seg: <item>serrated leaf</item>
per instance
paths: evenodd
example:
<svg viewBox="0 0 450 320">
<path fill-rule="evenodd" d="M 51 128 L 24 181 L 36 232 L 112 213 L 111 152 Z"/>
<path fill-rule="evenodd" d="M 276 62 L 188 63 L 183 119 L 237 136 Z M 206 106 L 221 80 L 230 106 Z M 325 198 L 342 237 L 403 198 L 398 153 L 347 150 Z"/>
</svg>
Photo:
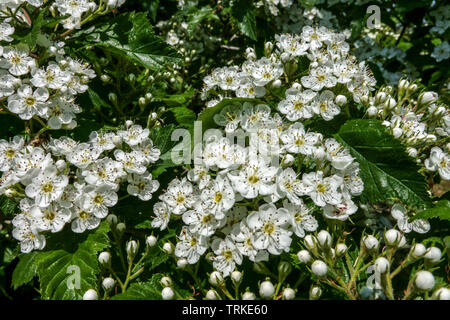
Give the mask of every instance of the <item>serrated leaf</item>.
<svg viewBox="0 0 450 320">
<path fill-rule="evenodd" d="M 150 129 L 150 138 L 153 142 L 153 143 L 161 152 L 161 154 L 163 154 L 170 150 L 175 144 L 176 142 L 172 141 L 171 139 L 172 133 L 175 128 L 174 124 L 170 124 L 170 125 L 154 127 Z"/>
<path fill-rule="evenodd" d="M 88 45 L 100 47 L 152 70 L 160 70 L 167 64 L 181 64 L 182 60 L 179 54 L 159 37 L 155 33 L 145 13 L 128 12 L 117 16 L 109 21 L 95 25 L 95 29 L 89 32 L 85 31 L 80 32 L 75 36 L 79 37 L 85 35 L 84 40 L 82 40 L 83 45 Z"/>
<path fill-rule="evenodd" d="M 104 220 L 96 230 L 79 234 L 75 234 L 70 231 L 57 233 L 53 239 L 49 239 L 48 244 L 49 248 L 45 251 L 39 252 L 35 258 L 41 291 L 41 295 L 43 299 L 69 300 L 80 300 L 87 289 L 97 289 L 97 276 L 100 271 L 98 264 L 97 255 L 98 252 L 109 246 L 109 239 L 107 235 L 109 230 L 109 226 Z M 79 287 L 77 287 L 77 271 L 74 270 L 79 270 Z"/>
<path fill-rule="evenodd" d="M 188 129 L 193 129 L 194 123 L 196 119 L 196 115 L 194 111 L 191 110 L 186 107 L 175 107 L 169 109 L 173 114 L 174 116 L 176 121 L 182 126 Z"/>
<path fill-rule="evenodd" d="M 5 195 L 1 195 L 0 198 L 0 212 L 1 212 L 6 215 L 11 215 L 15 213 L 18 203 L 14 200 L 11 198 L 6 197 Z"/>
<path fill-rule="evenodd" d="M 432 208 L 427 209 L 417 213 L 412 218 L 411 220 L 421 219 L 425 219 L 438 218 L 441 220 L 445 220 L 450 221 L 450 201 L 448 200 L 442 200 L 437 202 L 435 206 Z"/>
<path fill-rule="evenodd" d="M 125 292 L 114 296 L 110 299 L 115 300 L 161 300 L 162 298 L 161 294 L 162 288 L 160 281 L 163 275 L 159 273 L 154 274 L 150 280 L 146 282 L 139 282 L 133 283 L 129 286 Z"/>
<path fill-rule="evenodd" d="M 407 154 L 404 146 L 390 134 L 386 132 L 385 128 L 380 121 L 374 120 L 360 119 L 358 120 L 349 120 L 343 125 L 335 136 L 338 141 L 348 148 L 353 156 L 360 165 L 360 175 L 364 183 L 364 191 L 361 196 L 363 200 L 373 203 L 378 202 L 382 202 L 391 199 L 399 199 L 408 204 L 422 209 L 428 205 L 430 200 L 427 193 L 427 184 L 424 177 L 418 173 L 419 167 Z"/>
<path fill-rule="evenodd" d="M 29 47 L 31 51 L 35 47 L 43 25 L 44 21 L 44 16 L 46 13 L 48 9 L 48 7 L 47 7 L 40 11 L 38 15 L 33 21 L 32 27 L 30 32 L 27 34 L 23 40 Z"/>
<path fill-rule="evenodd" d="M 35 251 L 27 254 L 21 254 L 19 257 L 19 261 L 16 267 L 13 272 L 12 277 L 12 285 L 15 291 L 19 287 L 30 282 L 36 275 L 36 268 L 35 259 L 38 254 L 39 253 Z"/>
</svg>

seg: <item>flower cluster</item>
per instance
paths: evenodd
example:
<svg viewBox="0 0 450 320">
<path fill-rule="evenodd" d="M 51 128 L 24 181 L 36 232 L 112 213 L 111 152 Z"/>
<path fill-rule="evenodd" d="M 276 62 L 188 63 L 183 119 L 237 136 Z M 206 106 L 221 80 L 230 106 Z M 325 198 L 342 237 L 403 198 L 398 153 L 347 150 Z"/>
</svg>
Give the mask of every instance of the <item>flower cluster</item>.
<svg viewBox="0 0 450 320">
<path fill-rule="evenodd" d="M 266 56 L 257 60 L 253 49 L 247 49 L 247 59 L 241 67 L 235 66 L 215 69 L 212 74 L 204 79 L 203 97 L 206 98 L 209 91 L 218 88 L 224 91 L 225 95 L 231 91 L 238 97 L 259 98 L 271 93 L 270 87 L 275 88 L 280 87 L 283 80 L 290 82 L 298 76 L 301 83 L 293 83 L 292 87 L 285 92 L 286 99 L 282 100 L 277 107 L 291 121 L 310 118 L 315 114 L 319 114 L 326 120 L 330 120 L 341 111 L 339 107 L 347 102 L 346 95 L 352 96 L 355 102 L 359 102 L 361 98 L 373 90 L 376 82 L 371 73 L 364 62 L 357 63 L 355 58 L 349 54 L 349 47 L 344 34 L 332 32 L 325 27 L 315 27 L 305 26 L 302 31 L 301 35 L 281 34 L 276 36 L 276 46 L 269 42 L 265 44 Z M 302 62 L 309 65 L 306 70 L 298 70 Z M 219 100 L 209 101 L 208 106 L 214 106 Z M 300 77 L 297 72 L 305 72 Z"/>
<path fill-rule="evenodd" d="M 14 227 L 13 236 L 21 243 L 21 252 L 29 252 L 35 249 L 42 249 L 45 245 L 44 232 L 59 232 L 70 222 L 72 231 L 78 233 L 97 228 L 101 220 L 107 216 L 110 208 L 117 204 L 120 185 L 127 181 L 126 189 L 129 195 L 135 196 L 144 201 L 151 199 L 152 195 L 159 187 L 159 182 L 152 179 L 152 175 L 147 171 L 147 167 L 159 159 L 160 151 L 154 147 L 149 135 L 149 131 L 127 120 L 127 129 L 114 132 L 92 132 L 88 143 L 80 143 L 68 137 L 53 139 L 48 143 L 38 146 L 28 143 L 21 137 L 16 136 L 11 142 L 0 140 L 0 159 L 2 175 L 0 182 L 0 193 L 20 200 L 19 206 L 21 213 L 15 216 L 12 222 Z"/>
<path fill-rule="evenodd" d="M 374 117 L 384 120 L 383 124 L 390 130 L 394 137 L 398 138 L 401 142 L 407 146 L 407 150 L 410 156 L 414 158 L 428 170 L 432 172 L 438 172 L 442 180 L 450 180 L 450 160 L 445 142 L 450 133 L 450 112 L 448 108 L 445 104 L 438 101 L 439 97 L 437 93 L 429 91 L 418 93 L 418 84 L 412 83 L 404 79 L 400 79 L 397 90 L 390 86 L 383 87 L 372 96 L 365 97 L 363 102 L 367 109 L 367 116 Z"/>
<path fill-rule="evenodd" d="M 321 208 L 326 218 L 344 220 L 358 209 L 351 198 L 362 193 L 363 184 L 358 175 L 358 165 L 348 151 L 333 139 L 326 139 L 319 133 L 308 132 L 300 122 L 291 124 L 283 121 L 279 113 L 272 113 L 268 105 L 245 103 L 241 105 L 229 105 L 216 115 L 216 121 L 225 127 L 225 132 L 232 133 L 224 137 L 218 134 L 210 136 L 204 145 L 202 162 L 189 171 L 186 178 L 173 180 L 154 208 L 155 216 L 152 226 L 165 229 L 172 215 L 181 215 L 185 224 L 175 250 L 177 257 L 187 259 L 188 263 L 194 264 L 210 247 L 214 253 L 214 267 L 226 276 L 234 270 L 236 264 L 241 264 L 243 255 L 254 261 L 268 260 L 269 254 L 278 254 L 289 250 L 293 234 L 300 237 L 318 228 L 318 223 L 313 214 L 314 208 Z M 250 137 L 249 145 L 233 144 L 233 140 L 244 141 Z M 282 159 L 281 167 L 277 166 L 276 159 Z M 225 125 L 226 119 L 233 120 Z"/>
</svg>

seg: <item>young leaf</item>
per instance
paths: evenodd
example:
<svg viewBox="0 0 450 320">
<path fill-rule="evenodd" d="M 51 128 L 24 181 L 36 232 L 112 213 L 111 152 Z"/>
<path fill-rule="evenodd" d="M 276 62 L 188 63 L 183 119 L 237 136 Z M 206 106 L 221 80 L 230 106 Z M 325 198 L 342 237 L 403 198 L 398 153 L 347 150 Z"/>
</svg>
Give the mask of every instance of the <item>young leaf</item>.
<svg viewBox="0 0 450 320">
<path fill-rule="evenodd" d="M 445 220 L 450 221 L 450 201 L 448 200 L 442 200 L 437 202 L 435 206 L 426 210 L 416 213 L 412 219 L 412 220 L 419 219 L 423 219 L 438 218 L 441 220 Z"/>
<path fill-rule="evenodd" d="M 34 278 L 36 274 L 36 268 L 35 259 L 39 252 L 35 251 L 27 254 L 21 254 L 19 257 L 19 262 L 13 272 L 12 277 L 12 285 L 15 291 L 19 287 L 30 282 Z"/>
</svg>

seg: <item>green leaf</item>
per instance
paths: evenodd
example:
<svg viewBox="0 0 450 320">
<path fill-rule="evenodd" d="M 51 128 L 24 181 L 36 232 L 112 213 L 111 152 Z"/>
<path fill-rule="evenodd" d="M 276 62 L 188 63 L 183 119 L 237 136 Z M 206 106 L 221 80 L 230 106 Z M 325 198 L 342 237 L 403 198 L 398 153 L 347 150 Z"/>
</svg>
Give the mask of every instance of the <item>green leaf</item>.
<svg viewBox="0 0 450 320">
<path fill-rule="evenodd" d="M 18 203 L 14 200 L 11 198 L 6 197 L 5 195 L 1 195 L 0 198 L 0 212 L 1 212 L 6 215 L 11 215 L 15 213 Z"/>
<path fill-rule="evenodd" d="M 38 40 L 39 34 L 40 36 L 42 25 L 43 27 L 44 20 L 44 16 L 46 13 L 48 9 L 48 7 L 47 7 L 42 10 L 41 10 L 39 14 L 33 21 L 32 27 L 31 31 L 27 34 L 23 40 L 23 42 L 27 44 L 32 51 L 34 47 L 35 47 Z"/>
<path fill-rule="evenodd" d="M 425 219 L 438 218 L 441 220 L 445 220 L 450 221 L 450 201 L 448 200 L 440 200 L 442 201 L 438 201 L 434 207 L 417 213 L 413 216 L 411 220 L 421 219 Z"/>
<path fill-rule="evenodd" d="M 140 282 L 132 283 L 125 292 L 114 296 L 110 299 L 115 300 L 161 300 L 162 298 L 161 294 L 162 288 L 160 281 L 163 275 L 159 273 L 154 274 L 150 280 L 146 282 Z"/>
<path fill-rule="evenodd" d="M 175 120 L 182 126 L 188 129 L 193 129 L 194 123 L 196 119 L 196 115 L 195 112 L 185 107 L 175 107 L 168 110 L 170 111 L 174 114 Z"/>
<path fill-rule="evenodd" d="M 181 64 L 182 61 L 180 55 L 172 48 L 165 43 L 163 39 L 155 35 L 154 31 L 147 17 L 146 13 L 139 13 L 129 12 L 117 16 L 104 23 L 95 25 L 95 30 L 88 32 L 82 31 L 75 36 L 85 35 L 84 45 L 88 45 L 100 47 L 152 70 L 160 70 L 167 64 Z"/>
<path fill-rule="evenodd" d="M 253 40 L 257 41 L 257 32 L 256 19 L 255 8 L 253 5 L 253 1 L 249 0 L 234 0 L 232 6 L 232 16 L 237 20 L 240 31 L 245 35 Z"/>
<path fill-rule="evenodd" d="M 27 254 L 21 254 L 19 257 L 19 262 L 13 272 L 12 277 L 12 285 L 15 291 L 19 287 L 32 281 L 32 280 L 36 275 L 36 268 L 35 259 L 39 252 L 35 251 Z"/>
<path fill-rule="evenodd" d="M 161 126 L 151 128 L 150 133 L 150 138 L 153 142 L 156 147 L 161 151 L 161 154 L 163 154 L 170 150 L 175 144 L 176 142 L 172 141 L 171 138 L 172 133 L 175 128 L 176 127 L 172 124 L 169 125 Z"/>
<path fill-rule="evenodd" d="M 424 208 L 429 204 L 430 200 L 427 193 L 427 184 L 425 179 L 422 175 L 418 173 L 419 167 L 407 154 L 403 145 L 390 134 L 386 132 L 385 128 L 380 121 L 374 120 L 361 119 L 357 120 L 348 120 L 334 137 L 347 148 L 360 164 L 360 175 L 364 183 L 364 191 L 361 196 L 363 200 L 373 203 L 378 202 L 382 202 L 391 199 L 399 199 L 408 204 L 420 208 Z"/>
<path fill-rule="evenodd" d="M 97 253 L 109 246 L 109 239 L 107 234 L 109 230 L 109 226 L 104 220 L 96 230 L 90 232 L 88 231 L 82 234 L 75 234 L 69 230 L 56 234 L 48 240 L 48 247 L 47 251 L 39 252 L 35 258 L 39 279 L 42 299 L 68 300 L 81 299 L 85 291 L 97 288 L 97 276 L 100 271 L 97 258 Z M 77 278 L 79 279 L 79 287 L 77 287 Z M 75 270 L 79 270 L 79 277 L 77 277 L 77 271 Z"/>
</svg>

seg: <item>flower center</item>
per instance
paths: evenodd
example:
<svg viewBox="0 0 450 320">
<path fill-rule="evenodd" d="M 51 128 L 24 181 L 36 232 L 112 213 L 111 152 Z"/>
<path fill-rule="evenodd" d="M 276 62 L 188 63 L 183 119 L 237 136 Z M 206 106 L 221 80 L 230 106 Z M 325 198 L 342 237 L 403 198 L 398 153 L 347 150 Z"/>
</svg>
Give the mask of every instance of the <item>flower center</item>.
<svg viewBox="0 0 450 320">
<path fill-rule="evenodd" d="M 100 195 L 96 195 L 93 200 L 94 203 L 98 205 L 100 205 L 104 202 L 104 198 Z"/>
<path fill-rule="evenodd" d="M 25 98 L 25 104 L 29 107 L 31 107 L 35 105 L 36 101 L 36 99 L 35 98 L 30 96 L 30 97 Z"/>
<path fill-rule="evenodd" d="M 326 188 L 325 185 L 321 184 L 318 184 L 316 190 L 318 190 L 316 191 L 320 193 L 324 193 L 326 192 Z"/>
<path fill-rule="evenodd" d="M 255 175 L 253 175 L 249 177 L 248 180 L 251 184 L 256 184 L 259 180 L 259 178 Z"/>
<path fill-rule="evenodd" d="M 231 250 L 224 250 L 223 249 L 222 254 L 227 261 L 233 260 L 232 259 L 233 257 L 232 252 Z"/>
<path fill-rule="evenodd" d="M 263 228 L 264 232 L 270 235 L 271 234 L 275 231 L 275 227 L 273 223 L 271 222 L 266 222 L 266 223 Z"/>
<path fill-rule="evenodd" d="M 53 190 L 53 185 L 51 183 L 47 183 L 42 186 L 42 191 L 45 193 L 51 193 Z"/>
<path fill-rule="evenodd" d="M 5 153 L 8 158 L 13 158 L 15 155 L 15 150 L 13 149 L 8 149 Z"/>
<path fill-rule="evenodd" d="M 222 200 L 223 196 L 221 192 L 216 192 L 214 199 L 216 203 L 220 202 Z"/>
</svg>

